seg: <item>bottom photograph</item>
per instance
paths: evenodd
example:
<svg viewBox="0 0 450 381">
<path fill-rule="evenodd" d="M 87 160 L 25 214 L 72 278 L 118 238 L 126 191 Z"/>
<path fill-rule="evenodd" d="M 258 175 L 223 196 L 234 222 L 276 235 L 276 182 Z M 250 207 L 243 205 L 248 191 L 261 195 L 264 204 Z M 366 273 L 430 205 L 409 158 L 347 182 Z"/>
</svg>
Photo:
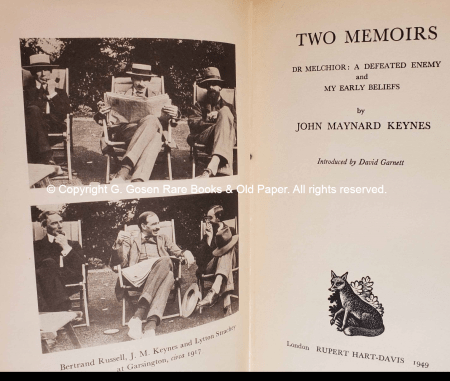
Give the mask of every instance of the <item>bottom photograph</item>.
<svg viewBox="0 0 450 381">
<path fill-rule="evenodd" d="M 209 323 L 231 315 L 239 310 L 239 264 L 238 193 L 210 194 L 52 205 L 31 206 L 31 212 L 34 246 L 34 261 L 42 353 L 48 353 L 109 344 L 163 335 Z"/>
</svg>

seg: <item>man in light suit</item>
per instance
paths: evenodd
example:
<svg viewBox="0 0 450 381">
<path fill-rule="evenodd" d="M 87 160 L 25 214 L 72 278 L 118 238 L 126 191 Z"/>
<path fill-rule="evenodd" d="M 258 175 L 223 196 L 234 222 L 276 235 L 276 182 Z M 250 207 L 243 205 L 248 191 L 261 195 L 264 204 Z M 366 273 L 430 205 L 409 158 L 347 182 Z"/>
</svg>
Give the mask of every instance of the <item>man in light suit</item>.
<svg viewBox="0 0 450 381">
<path fill-rule="evenodd" d="M 52 69 L 59 66 L 50 64 L 50 57 L 45 54 L 35 54 L 30 57 L 30 65 L 22 67 L 29 71 L 33 77 L 34 81 L 31 85 L 24 88 L 24 98 L 25 120 L 28 158 L 28 162 L 55 165 L 48 135 L 50 133 L 59 133 L 66 130 L 65 120 L 67 116 L 71 111 L 71 107 L 69 99 L 65 91 L 56 87 L 56 82 L 51 79 Z"/>
<path fill-rule="evenodd" d="M 195 260 L 191 252 L 182 250 L 165 235 L 159 233 L 160 229 L 158 216 L 152 212 L 144 212 L 139 216 L 138 223 L 140 231 L 135 235 L 125 231 L 120 231 L 113 247 L 116 253 L 111 262 L 111 266 L 121 265 L 123 269 L 122 274 L 127 282 L 135 286 L 140 283 L 141 293 L 138 303 L 138 308 L 128 324 L 129 328 L 128 336 L 133 339 L 139 339 L 144 336 L 143 327 L 143 320 L 148 320 L 145 329 L 145 337 L 151 337 L 155 335 L 155 327 L 159 325 L 163 315 L 169 294 L 174 282 L 173 268 L 172 261 L 169 256 L 174 256 L 185 259 L 189 267 Z M 116 287 L 116 294 L 119 300 L 123 297 L 123 291 L 118 283 Z"/>
<path fill-rule="evenodd" d="M 62 229 L 62 218 L 56 211 L 45 211 L 39 216 L 39 220 L 46 233 L 44 238 L 34 242 L 34 251 L 39 312 L 68 311 L 71 307 L 71 303 L 69 297 L 72 293 L 73 288 L 65 288 L 66 284 L 79 283 L 82 279 L 82 266 L 85 260 L 82 250 L 78 242 L 67 240 Z"/>
<path fill-rule="evenodd" d="M 170 119 L 179 117 L 178 107 L 173 105 L 165 105 L 162 110 L 161 117 L 158 118 L 153 115 L 149 115 L 143 118 L 137 123 L 125 123 L 120 125 L 114 135 L 113 140 L 126 142 L 128 145 L 127 151 L 121 163 L 121 167 L 114 177 L 112 183 L 119 183 L 124 182 L 130 178 L 132 182 L 140 182 L 149 180 L 152 171 L 158 154 L 161 150 L 163 134 L 163 129 L 167 129 Z M 157 75 L 151 74 L 151 65 L 139 64 L 133 63 L 131 72 L 127 72 L 131 77 L 133 85 L 124 95 L 129 96 L 146 98 L 160 94 L 151 91 L 147 86 L 151 78 Z M 108 111 L 104 102 L 98 102 L 99 111 L 93 118 L 99 123 Z M 115 124 L 114 120 L 110 121 Z"/>
</svg>

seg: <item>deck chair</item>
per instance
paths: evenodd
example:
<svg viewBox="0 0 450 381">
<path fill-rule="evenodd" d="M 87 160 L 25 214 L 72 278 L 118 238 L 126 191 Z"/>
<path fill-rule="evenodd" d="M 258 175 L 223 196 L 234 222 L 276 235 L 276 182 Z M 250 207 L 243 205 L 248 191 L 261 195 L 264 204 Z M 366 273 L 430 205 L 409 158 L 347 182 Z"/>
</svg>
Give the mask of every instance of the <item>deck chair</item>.
<svg viewBox="0 0 450 381">
<path fill-rule="evenodd" d="M 199 158 L 211 159 L 210 155 L 206 153 L 206 145 L 195 143 L 190 146 L 190 159 L 192 162 L 192 178 L 196 178 L 196 166 L 198 162 Z M 236 88 L 225 88 L 221 90 L 221 97 L 226 101 L 231 104 L 236 108 Z M 198 86 L 196 81 L 193 86 L 193 102 L 194 106 L 197 102 L 202 102 L 206 99 L 207 90 Z M 235 144 L 234 149 L 234 154 L 238 153 L 237 152 L 237 144 Z M 233 166 L 233 162 L 229 164 Z"/>
<path fill-rule="evenodd" d="M 73 123 L 73 114 L 68 114 L 65 121 L 66 125 L 66 131 L 59 133 L 49 133 L 48 136 L 53 137 L 62 137 L 63 139 L 62 143 L 58 143 L 52 146 L 52 150 L 57 151 L 63 151 L 63 156 L 64 164 L 67 163 L 67 175 L 64 175 L 51 178 L 57 180 L 72 180 L 72 163 L 73 141 L 72 127 Z M 68 68 L 64 69 L 60 69 L 54 68 L 52 71 L 51 78 L 55 80 L 59 89 L 65 90 L 69 97 L 69 72 Z M 22 69 L 23 88 L 31 86 L 35 86 L 35 79 L 29 71 Z"/>
<path fill-rule="evenodd" d="M 111 156 L 118 160 L 118 156 L 123 156 L 126 152 L 127 144 L 124 142 L 117 142 L 110 140 L 111 133 L 118 125 L 110 125 L 109 120 L 109 114 L 107 114 L 107 119 L 103 121 L 103 133 L 106 145 L 112 149 L 106 151 L 107 162 L 106 171 L 106 183 L 110 184 L 111 162 Z M 111 86 L 111 93 L 125 94 L 132 86 L 132 82 L 131 77 L 123 77 L 115 78 L 113 75 Z M 172 138 L 171 126 L 169 122 L 168 131 L 162 131 L 165 138 L 165 142 L 162 148 L 161 152 L 166 154 L 168 167 L 169 180 L 172 180 L 171 154 Z M 164 76 L 159 77 L 152 77 L 150 81 L 149 88 L 158 94 L 165 94 L 164 83 Z"/>
<path fill-rule="evenodd" d="M 171 291 L 171 295 L 175 291 L 177 301 L 178 313 L 170 315 L 163 316 L 161 320 L 182 316 L 181 295 L 181 286 L 180 282 L 181 278 L 181 260 L 183 259 L 174 256 L 170 256 L 173 262 L 174 268 L 174 274 L 175 280 L 174 287 Z M 120 287 L 125 290 L 124 297 L 122 303 L 122 326 L 126 326 L 126 314 L 127 302 L 132 303 L 132 296 L 129 295 L 129 291 L 140 292 L 140 289 L 133 286 L 125 284 L 122 272 L 122 267 L 119 265 L 117 266 L 119 283 Z M 174 243 L 176 243 L 175 236 L 174 219 L 170 221 L 160 221 L 160 232 L 171 238 Z M 125 231 L 135 232 L 138 234 L 140 230 L 138 225 L 125 226 Z"/>
<path fill-rule="evenodd" d="M 203 299 L 206 295 L 205 282 L 214 282 L 215 276 L 214 274 L 201 274 L 198 278 L 198 282 L 199 290 Z M 222 221 L 224 223 L 229 227 L 235 229 L 236 234 L 238 234 L 238 229 L 237 216 L 233 219 Z M 206 225 L 203 221 L 201 221 L 200 232 L 200 240 L 202 240 L 205 233 Z M 233 276 L 237 277 L 239 268 L 237 265 L 236 267 L 232 269 Z M 224 297 L 227 298 L 234 298 L 238 299 L 238 295 L 233 294 L 229 294 Z M 236 258 L 236 263 L 238 263 L 238 258 Z M 202 309 L 200 309 L 199 312 L 202 313 Z"/>
<path fill-rule="evenodd" d="M 79 309 L 84 312 L 84 323 L 72 326 L 75 327 L 90 326 L 88 303 L 87 270 L 88 263 L 82 264 L 82 275 L 83 279 L 78 283 L 65 285 L 69 288 L 79 289 L 79 297 L 75 299 L 70 299 L 73 301 L 79 301 Z M 81 221 L 64 221 L 62 224 L 64 233 L 69 240 L 76 241 L 82 246 Z M 46 233 L 39 222 L 33 222 L 33 240 L 36 241 L 42 239 Z"/>
</svg>

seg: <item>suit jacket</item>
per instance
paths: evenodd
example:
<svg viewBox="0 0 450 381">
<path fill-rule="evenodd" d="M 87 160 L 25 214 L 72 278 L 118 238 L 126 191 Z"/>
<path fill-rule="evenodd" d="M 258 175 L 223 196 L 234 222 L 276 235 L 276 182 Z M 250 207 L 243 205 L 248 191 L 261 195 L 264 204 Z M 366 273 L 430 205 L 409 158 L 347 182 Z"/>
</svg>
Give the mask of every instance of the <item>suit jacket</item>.
<svg viewBox="0 0 450 381">
<path fill-rule="evenodd" d="M 110 266 L 112 267 L 120 264 L 123 268 L 132 266 L 138 263 L 141 250 L 142 233 L 140 232 L 136 235 L 131 235 L 130 239 L 124 239 L 121 245 L 114 244 L 113 248 L 115 251 L 111 259 Z M 178 257 L 182 255 L 183 251 L 176 245 L 172 242 L 170 238 L 162 234 L 156 237 L 157 250 L 160 257 L 167 256 L 174 256 Z M 118 278 L 115 289 L 116 297 L 118 301 L 122 300 L 126 291 L 120 287 L 120 283 Z"/>
<path fill-rule="evenodd" d="M 213 111 L 217 111 L 224 107 L 228 107 L 234 116 L 234 122 L 236 126 L 237 121 L 237 117 L 236 112 L 234 106 L 227 102 L 222 98 L 221 98 L 217 106 L 213 106 L 206 102 L 198 102 L 193 106 L 189 112 L 188 119 L 188 123 L 190 130 L 190 134 L 199 134 L 216 123 L 210 122 L 206 122 L 206 118 L 209 113 Z"/>
<path fill-rule="evenodd" d="M 64 90 L 57 88 L 55 90 L 56 94 L 52 99 L 48 100 L 42 88 L 38 89 L 34 86 L 32 87 L 28 87 L 24 89 L 24 102 L 25 108 L 32 106 L 38 106 L 44 115 L 46 112 L 46 102 L 48 101 L 50 108 L 50 113 L 48 117 L 52 123 L 63 125 L 68 113 L 71 113 L 71 107 L 69 98 Z"/>
<path fill-rule="evenodd" d="M 123 268 L 135 265 L 139 260 L 139 256 L 141 252 L 141 247 L 142 233 L 140 232 L 136 235 L 131 235 L 130 239 L 124 239 L 121 245 L 114 244 L 113 248 L 115 251 L 111 259 L 111 266 L 115 266 L 120 264 Z M 157 250 L 160 257 L 167 256 L 173 256 L 180 257 L 184 251 L 174 244 L 168 236 L 161 234 L 156 237 Z"/>
<path fill-rule="evenodd" d="M 53 259 L 56 263 L 60 263 L 61 249 L 56 243 L 50 243 L 47 235 L 42 239 L 34 242 L 34 247 L 35 267 L 38 268 L 42 265 L 45 259 Z M 81 280 L 82 278 L 82 266 L 85 262 L 85 258 L 81 248 L 78 242 L 69 240 L 68 243 L 73 249 L 63 258 L 64 270 L 69 275 L 77 277 Z"/>
</svg>

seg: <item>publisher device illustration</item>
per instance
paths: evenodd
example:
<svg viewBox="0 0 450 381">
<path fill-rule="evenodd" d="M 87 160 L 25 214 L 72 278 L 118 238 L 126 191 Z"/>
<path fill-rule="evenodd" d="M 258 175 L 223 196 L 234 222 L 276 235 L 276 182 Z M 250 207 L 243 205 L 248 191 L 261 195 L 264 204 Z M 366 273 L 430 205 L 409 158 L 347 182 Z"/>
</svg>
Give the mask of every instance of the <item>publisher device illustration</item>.
<svg viewBox="0 0 450 381">
<path fill-rule="evenodd" d="M 369 276 L 363 278 L 359 281 L 348 283 L 347 278 L 348 272 L 339 277 L 331 270 L 331 288 L 328 290 L 334 293 L 328 299 L 332 304 L 329 308 L 331 319 L 329 324 L 337 326 L 337 330 L 343 332 L 348 336 L 363 336 L 372 337 L 381 335 L 385 329 L 382 317 L 384 313 L 384 308 L 379 302 L 377 297 L 372 293 L 373 287 L 373 282 Z"/>
</svg>

